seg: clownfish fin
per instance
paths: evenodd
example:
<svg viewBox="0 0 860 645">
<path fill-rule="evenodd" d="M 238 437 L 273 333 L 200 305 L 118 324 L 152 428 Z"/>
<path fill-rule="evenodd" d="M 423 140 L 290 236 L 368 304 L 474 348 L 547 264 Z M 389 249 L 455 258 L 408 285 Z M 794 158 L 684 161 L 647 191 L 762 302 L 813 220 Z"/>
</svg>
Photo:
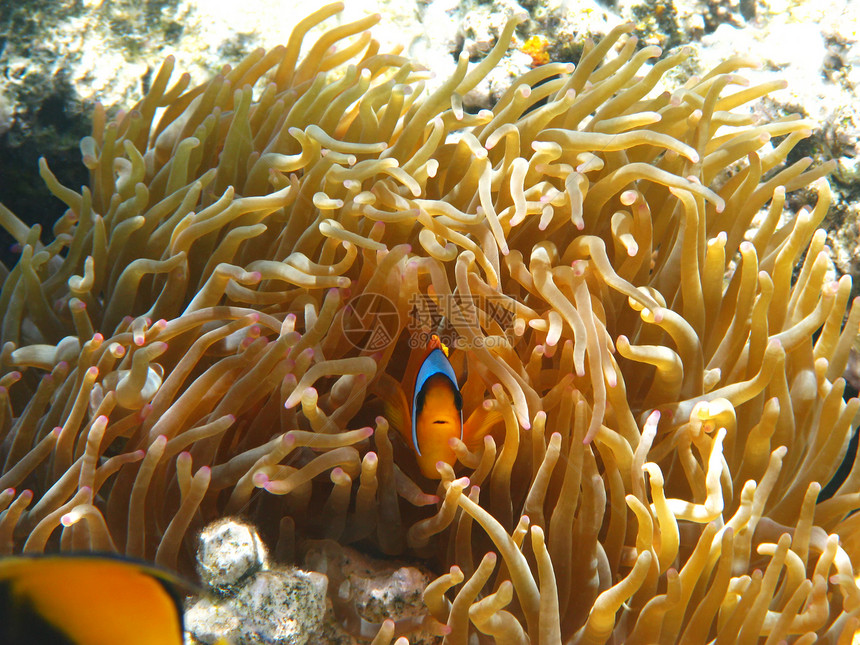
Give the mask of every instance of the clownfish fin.
<svg viewBox="0 0 860 645">
<path fill-rule="evenodd" d="M 411 433 L 411 422 L 409 408 L 406 396 L 400 384 L 388 374 L 382 373 L 375 381 L 371 391 L 383 401 L 383 414 L 389 423 L 389 427 L 394 429 L 401 434 L 407 444 L 411 444 L 412 440 Z"/>
<path fill-rule="evenodd" d="M 464 424 L 463 431 L 463 441 L 470 450 L 477 450 L 481 445 L 485 436 L 491 431 L 492 427 L 499 423 L 503 422 L 504 417 L 501 412 L 495 409 L 488 411 L 481 405 L 476 408 L 469 416 Z"/>
</svg>

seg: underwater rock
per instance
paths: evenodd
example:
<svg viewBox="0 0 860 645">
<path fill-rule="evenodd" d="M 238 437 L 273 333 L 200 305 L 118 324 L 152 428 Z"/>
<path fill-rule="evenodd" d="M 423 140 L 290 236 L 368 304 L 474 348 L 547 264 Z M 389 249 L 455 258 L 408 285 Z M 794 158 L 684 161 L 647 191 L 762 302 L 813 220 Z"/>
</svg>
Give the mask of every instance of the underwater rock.
<svg viewBox="0 0 860 645">
<path fill-rule="evenodd" d="M 205 527 L 198 538 L 197 569 L 208 595 L 191 599 L 186 604 L 185 624 L 190 643 L 214 644 L 222 638 L 236 645 L 321 645 L 326 644 L 355 645 L 373 638 L 387 620 L 397 636 L 406 635 L 412 645 L 436 643 L 443 627 L 430 618 L 422 597 L 425 588 L 437 576 L 427 569 L 402 561 L 374 558 L 330 540 L 307 541 L 301 544 L 302 568 L 270 564 L 267 550 L 254 525 L 234 518 L 224 518 Z"/>
<path fill-rule="evenodd" d="M 201 533 L 198 539 L 197 569 L 202 582 L 210 588 L 223 592 L 234 586 L 244 578 L 268 566 L 268 557 L 266 548 L 253 526 L 231 518 L 225 518 L 207 526 Z"/>
<path fill-rule="evenodd" d="M 195 601 L 186 611 L 186 629 L 192 637 L 191 641 L 212 644 L 223 638 L 235 645 L 305 645 L 321 626 L 325 610 L 326 578 L 319 574 L 293 569 L 271 569 L 258 571 L 232 590 L 235 595 L 222 598 L 205 598 Z"/>
<path fill-rule="evenodd" d="M 329 584 L 326 576 L 293 568 L 269 568 L 267 551 L 253 525 L 227 517 L 211 524 L 201 532 L 198 545 L 197 567 L 202 583 L 208 586 L 211 596 L 191 600 L 186 609 L 185 624 L 191 642 L 212 644 L 223 638 L 236 645 L 305 645 L 321 627 L 326 608 L 326 592 Z"/>
<path fill-rule="evenodd" d="M 329 606 L 322 634 L 316 643 L 338 643 L 344 645 L 363 643 L 375 636 L 385 621 L 392 621 L 396 635 L 406 637 L 411 645 L 436 643 L 443 627 L 431 618 L 422 598 L 425 588 L 436 576 L 426 568 L 402 561 L 374 558 L 349 547 L 342 546 L 331 540 L 307 541 L 304 545 L 303 567 L 326 575 L 329 580 Z"/>
</svg>

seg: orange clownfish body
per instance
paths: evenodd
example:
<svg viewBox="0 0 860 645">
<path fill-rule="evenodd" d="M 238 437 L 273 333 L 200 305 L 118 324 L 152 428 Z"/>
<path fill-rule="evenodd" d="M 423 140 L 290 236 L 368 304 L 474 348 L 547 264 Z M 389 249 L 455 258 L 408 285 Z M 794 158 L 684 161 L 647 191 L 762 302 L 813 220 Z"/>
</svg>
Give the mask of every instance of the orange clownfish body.
<svg viewBox="0 0 860 645">
<path fill-rule="evenodd" d="M 187 586 L 170 574 L 145 563 L 107 556 L 82 554 L 71 555 L 18 556 L 0 559 L 0 643 L 11 645 L 42 643 L 54 645 L 112 645 L 116 644 L 165 645 L 183 645 L 183 596 L 175 588 Z"/>
<path fill-rule="evenodd" d="M 456 375 L 447 356 L 447 349 L 435 334 L 431 339 L 419 364 L 415 356 L 409 361 L 403 382 L 413 384 L 411 407 L 401 383 L 384 373 L 375 380 L 372 387 L 376 395 L 383 401 L 386 418 L 392 428 L 397 430 L 414 453 L 416 462 L 424 476 L 431 479 L 439 479 L 441 475 L 435 466 L 441 461 L 453 467 L 457 461 L 457 456 L 450 444 L 452 439 L 461 439 L 469 451 L 480 450 L 485 437 L 495 425 L 504 421 L 501 412 L 483 404 L 475 407 L 464 421 L 464 406 Z"/>
<path fill-rule="evenodd" d="M 433 335 L 428 346 L 428 353 L 418 371 L 413 392 L 411 416 L 412 422 L 412 446 L 416 453 L 418 465 L 425 476 L 431 478 L 439 478 L 435 463 L 441 461 L 453 464 L 456 457 L 449 443 L 452 438 L 463 439 L 463 403 L 456 376 L 447 355 L 447 350 L 438 337 Z"/>
</svg>

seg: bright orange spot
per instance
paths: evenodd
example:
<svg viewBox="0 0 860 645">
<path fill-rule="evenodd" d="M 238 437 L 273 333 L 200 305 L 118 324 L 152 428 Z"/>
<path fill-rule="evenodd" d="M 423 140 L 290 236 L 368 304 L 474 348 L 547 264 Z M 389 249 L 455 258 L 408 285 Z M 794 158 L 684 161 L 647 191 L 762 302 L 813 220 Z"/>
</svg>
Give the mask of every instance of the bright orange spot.
<svg viewBox="0 0 860 645">
<path fill-rule="evenodd" d="M 551 60 L 547 51 L 550 42 L 545 37 L 538 35 L 533 35 L 527 39 L 521 48 L 522 52 L 528 55 L 532 58 L 532 67 L 536 67 L 546 64 Z"/>
</svg>

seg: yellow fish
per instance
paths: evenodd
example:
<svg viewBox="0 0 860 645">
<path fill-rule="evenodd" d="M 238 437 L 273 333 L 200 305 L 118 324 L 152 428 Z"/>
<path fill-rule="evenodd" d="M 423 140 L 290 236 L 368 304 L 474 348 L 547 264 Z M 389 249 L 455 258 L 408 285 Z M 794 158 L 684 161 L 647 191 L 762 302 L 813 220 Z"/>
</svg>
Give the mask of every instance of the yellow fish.
<svg viewBox="0 0 860 645">
<path fill-rule="evenodd" d="M 411 416 L 412 442 L 422 474 L 431 478 L 439 478 L 435 464 L 440 460 L 453 465 L 455 457 L 454 452 L 449 443 L 452 438 L 463 439 L 463 402 L 455 373 L 448 358 L 448 351 L 437 335 L 433 335 L 428 345 L 427 354 L 418 371 L 413 391 Z"/>
<path fill-rule="evenodd" d="M 488 410 L 484 405 L 478 405 L 464 422 L 463 400 L 454 370 L 448 358 L 448 349 L 437 335 L 433 335 L 422 357 L 416 353 L 409 359 L 403 382 L 412 384 L 412 406 L 408 403 L 404 388 L 392 377 L 382 372 L 370 387 L 383 403 L 385 415 L 391 427 L 397 430 L 415 454 L 416 462 L 424 476 L 431 479 L 441 479 L 435 464 L 441 461 L 453 467 L 457 460 L 456 454 L 450 444 L 452 438 L 460 438 L 470 451 L 480 450 L 484 438 L 495 424 L 504 420 L 497 409 Z"/>
<path fill-rule="evenodd" d="M 12 645 L 183 645 L 183 597 L 175 589 L 185 586 L 177 577 L 145 563 L 108 556 L 81 554 L 64 555 L 17 556 L 0 559 L 0 644 Z"/>
</svg>

